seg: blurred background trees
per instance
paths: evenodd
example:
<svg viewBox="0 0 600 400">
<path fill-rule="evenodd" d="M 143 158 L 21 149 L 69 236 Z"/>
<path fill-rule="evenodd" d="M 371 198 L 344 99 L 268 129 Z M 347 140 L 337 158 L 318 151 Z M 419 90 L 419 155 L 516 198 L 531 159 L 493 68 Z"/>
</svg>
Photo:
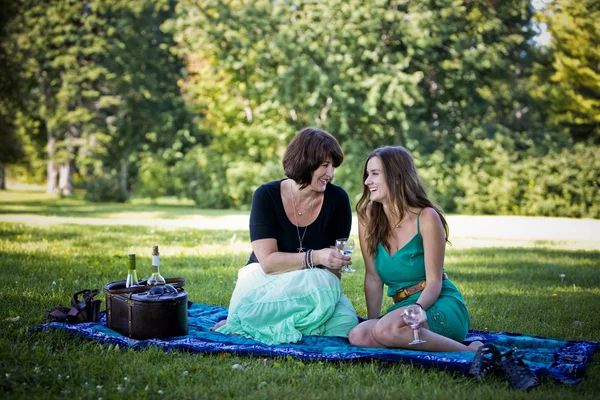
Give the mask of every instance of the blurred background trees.
<svg viewBox="0 0 600 400">
<path fill-rule="evenodd" d="M 46 180 L 49 190 L 68 194 L 81 186 L 90 199 L 125 201 L 130 194 L 153 197 L 168 195 L 186 196 L 205 208 L 248 208 L 255 188 L 263 182 L 283 177 L 280 161 L 285 146 L 298 129 L 316 125 L 336 135 L 346 153 L 345 163 L 336 171 L 336 181 L 355 199 L 360 195 L 362 163 L 371 150 L 382 145 L 403 145 L 413 152 L 421 173 L 446 212 L 600 217 L 599 200 L 600 143 L 599 3 L 589 0 L 548 1 L 537 12 L 529 0 L 485 1 L 297 0 L 146 0 L 134 2 L 123 0 L 57 1 L 7 0 L 1 16 L 0 73 L 8 79 L 0 85 L 1 148 L 0 167 L 6 164 L 14 179 Z M 541 44 L 536 35 L 542 25 L 552 40 Z"/>
</svg>

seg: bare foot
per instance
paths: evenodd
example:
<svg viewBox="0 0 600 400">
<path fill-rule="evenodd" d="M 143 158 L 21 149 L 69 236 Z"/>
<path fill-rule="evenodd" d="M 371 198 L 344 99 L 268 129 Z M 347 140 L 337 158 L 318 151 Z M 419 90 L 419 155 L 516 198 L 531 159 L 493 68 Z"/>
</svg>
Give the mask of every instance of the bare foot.
<svg viewBox="0 0 600 400">
<path fill-rule="evenodd" d="M 466 347 L 468 347 L 470 351 L 475 352 L 482 346 L 484 345 L 484 343 L 480 341 L 473 341 Z"/>
<path fill-rule="evenodd" d="M 225 325 L 227 321 L 226 319 L 220 321 L 211 328 L 209 329 L 212 331 L 214 331 L 223 325 Z"/>
</svg>

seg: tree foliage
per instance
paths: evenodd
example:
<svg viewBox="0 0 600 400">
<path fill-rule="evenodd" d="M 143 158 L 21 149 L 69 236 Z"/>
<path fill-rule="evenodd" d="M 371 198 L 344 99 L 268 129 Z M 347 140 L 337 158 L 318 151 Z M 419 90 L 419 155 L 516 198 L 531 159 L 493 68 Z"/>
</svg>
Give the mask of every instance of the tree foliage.
<svg viewBox="0 0 600 400">
<path fill-rule="evenodd" d="M 549 56 L 550 64 L 540 68 L 537 78 L 539 89 L 535 92 L 550 110 L 550 121 L 562 128 L 576 140 L 591 140 L 596 143 L 600 143 L 600 23 L 600 3 L 593 0 L 560 0 L 552 3 L 544 13 L 539 16 L 540 20 L 546 23 L 552 36 L 552 46 Z"/>
<path fill-rule="evenodd" d="M 403 145 L 413 152 L 421 174 L 443 208 L 450 212 L 600 216 L 594 202 L 599 188 L 590 171 L 596 169 L 598 133 L 598 7 L 593 1 L 555 1 L 537 17 L 547 24 L 554 41 L 547 48 L 535 42 L 536 22 L 530 0 L 480 2 L 460 0 L 327 0 L 203 0 L 146 0 L 135 2 L 120 0 L 53 1 L 11 0 L 18 12 L 3 23 L 2 69 L 19 77 L 17 89 L 1 86 L 2 98 L 24 99 L 15 115 L 5 112 L 7 101 L 0 102 L 0 115 L 11 115 L 6 126 L 21 139 L 24 157 L 39 160 L 41 138 L 46 139 L 49 182 L 57 180 L 52 174 L 76 171 L 75 183 L 87 183 L 89 195 L 100 200 L 109 187 L 120 187 L 116 200 L 123 201 L 131 190 L 145 196 L 176 195 L 190 197 L 201 207 L 248 208 L 254 188 L 262 182 L 283 177 L 280 160 L 288 140 L 302 127 L 316 125 L 335 134 L 347 154 L 335 180 L 355 199 L 362 192 L 361 167 L 370 150 L 381 145 Z M 582 139 L 591 144 L 589 149 L 573 144 Z"/>
</svg>

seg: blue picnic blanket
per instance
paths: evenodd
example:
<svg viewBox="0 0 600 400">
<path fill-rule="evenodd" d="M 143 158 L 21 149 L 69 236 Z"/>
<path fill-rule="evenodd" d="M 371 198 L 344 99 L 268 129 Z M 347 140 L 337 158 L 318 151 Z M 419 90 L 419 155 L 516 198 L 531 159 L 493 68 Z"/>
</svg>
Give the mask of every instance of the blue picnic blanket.
<svg viewBox="0 0 600 400">
<path fill-rule="evenodd" d="M 136 340 L 126 337 L 106 327 L 106 315 L 102 313 L 100 322 L 75 324 L 52 322 L 37 326 L 32 330 L 37 331 L 45 329 L 61 329 L 78 336 L 104 343 L 109 343 L 132 349 L 141 349 L 151 346 L 158 346 L 166 351 L 175 350 L 190 352 L 213 353 L 229 352 L 251 356 L 285 357 L 289 356 L 304 360 L 331 360 L 376 359 L 444 369 L 466 373 L 469 369 L 475 353 L 463 352 L 440 352 L 436 353 L 398 349 L 363 348 L 351 345 L 346 338 L 308 336 L 294 344 L 269 345 L 250 339 L 209 331 L 214 324 L 227 317 L 228 308 L 190 302 L 188 310 L 189 335 L 165 339 Z M 550 377 L 567 384 L 576 384 L 582 382 L 587 364 L 592 360 L 593 353 L 600 347 L 600 343 L 588 341 L 570 341 L 506 332 L 489 332 L 470 330 L 465 343 L 477 340 L 496 345 L 502 352 L 516 347 L 516 354 L 526 362 L 538 377 Z"/>
</svg>

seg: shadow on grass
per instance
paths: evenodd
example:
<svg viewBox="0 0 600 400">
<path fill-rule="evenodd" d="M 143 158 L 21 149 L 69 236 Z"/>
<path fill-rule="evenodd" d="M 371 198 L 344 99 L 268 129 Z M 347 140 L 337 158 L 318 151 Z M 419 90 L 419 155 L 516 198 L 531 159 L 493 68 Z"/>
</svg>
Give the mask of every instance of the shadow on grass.
<svg viewBox="0 0 600 400">
<path fill-rule="evenodd" d="M 112 218 L 120 214 L 143 214 L 152 213 L 152 218 L 169 220 L 190 216 L 216 217 L 226 215 L 248 215 L 248 211 L 232 210 L 212 210 L 201 209 L 189 204 L 166 204 L 126 203 L 94 203 L 75 198 L 63 199 L 58 198 L 50 199 L 44 199 L 34 198 L 29 201 L 25 195 L 22 199 L 14 200 L 0 201 L 0 214 L 10 215 L 33 214 L 44 216 L 69 217 L 76 218 Z"/>
<path fill-rule="evenodd" d="M 447 262 L 445 266 L 453 281 L 459 282 L 486 283 L 492 283 L 499 287 L 521 287 L 528 291 L 532 286 L 570 286 L 574 284 L 582 288 L 600 288 L 600 276 L 597 272 L 600 264 L 600 251 L 578 250 L 562 250 L 533 248 L 480 248 L 478 249 L 464 249 L 452 251 L 451 261 Z"/>
</svg>

